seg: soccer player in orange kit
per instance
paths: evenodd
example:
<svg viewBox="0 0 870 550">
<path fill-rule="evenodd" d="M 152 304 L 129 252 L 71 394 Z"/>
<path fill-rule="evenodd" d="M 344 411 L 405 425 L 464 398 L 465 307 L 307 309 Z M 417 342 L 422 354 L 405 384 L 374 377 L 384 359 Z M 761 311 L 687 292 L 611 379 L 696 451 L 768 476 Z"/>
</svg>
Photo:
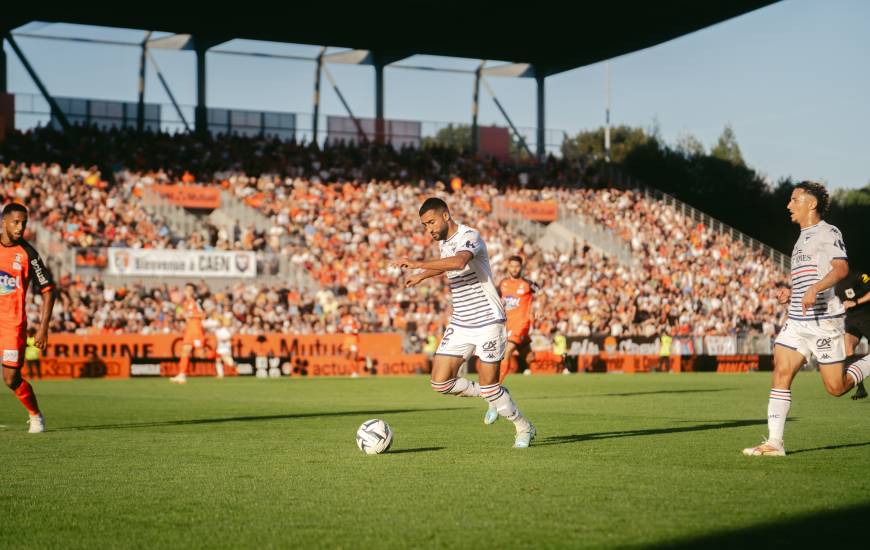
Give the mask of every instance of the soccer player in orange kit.
<svg viewBox="0 0 870 550">
<path fill-rule="evenodd" d="M 187 372 L 191 355 L 195 350 L 199 352 L 204 351 L 205 339 L 205 334 L 203 326 L 203 320 L 204 314 L 202 308 L 196 298 L 195 286 L 191 283 L 185 285 L 183 307 L 184 314 L 187 322 L 184 333 L 178 374 L 169 381 L 183 385 L 187 380 Z"/>
<path fill-rule="evenodd" d="M 21 368 L 24 362 L 27 322 L 25 304 L 28 284 L 42 294 L 43 300 L 41 321 L 35 337 L 35 344 L 41 351 L 46 349 L 50 319 L 55 300 L 54 283 L 51 274 L 34 248 L 22 238 L 28 219 L 28 209 L 19 203 L 12 203 L 5 206 L 2 212 L 2 227 L 0 231 L 0 351 L 2 355 L 3 380 L 29 412 L 29 433 L 41 433 L 45 431 L 45 423 L 32 387 L 21 375 Z"/>
</svg>

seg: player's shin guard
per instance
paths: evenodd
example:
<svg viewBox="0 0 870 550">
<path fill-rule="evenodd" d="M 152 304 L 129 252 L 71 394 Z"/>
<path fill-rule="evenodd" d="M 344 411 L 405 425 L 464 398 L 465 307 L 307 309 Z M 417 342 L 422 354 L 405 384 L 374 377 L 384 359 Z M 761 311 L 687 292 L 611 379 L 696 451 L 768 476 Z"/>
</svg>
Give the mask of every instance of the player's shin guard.
<svg viewBox="0 0 870 550">
<path fill-rule="evenodd" d="M 16 396 L 27 410 L 32 417 L 40 414 L 38 403 L 34 392 L 30 384 L 26 380 L 22 380 L 21 384 L 14 390 Z"/>
<path fill-rule="evenodd" d="M 777 389 L 773 388 L 770 393 L 768 409 L 768 424 L 769 432 L 768 441 L 774 444 L 782 446 L 783 441 L 783 436 L 785 424 L 791 403 L 791 391 L 787 389 Z"/>
<path fill-rule="evenodd" d="M 465 397 L 476 397 L 480 396 L 480 387 L 477 383 L 464 378 L 455 378 L 442 382 L 430 381 L 433 390 L 446 395 L 455 395 Z"/>
<path fill-rule="evenodd" d="M 480 394 L 498 411 L 499 415 L 513 423 L 519 432 L 529 428 L 529 422 L 521 413 L 512 399 L 509 392 L 499 384 L 494 384 L 480 387 Z"/>
<path fill-rule="evenodd" d="M 853 383 L 853 386 L 857 386 L 861 382 L 870 375 L 870 355 L 867 355 L 856 361 L 847 367 L 846 372 L 846 376 L 852 379 Z"/>
</svg>

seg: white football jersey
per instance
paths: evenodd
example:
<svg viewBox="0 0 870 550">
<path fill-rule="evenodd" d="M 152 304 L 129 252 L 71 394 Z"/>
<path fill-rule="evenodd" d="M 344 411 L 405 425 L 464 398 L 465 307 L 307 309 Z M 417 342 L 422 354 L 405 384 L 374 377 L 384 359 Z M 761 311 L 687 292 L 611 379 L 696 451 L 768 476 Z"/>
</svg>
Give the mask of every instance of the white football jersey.
<svg viewBox="0 0 870 550">
<path fill-rule="evenodd" d="M 803 229 L 793 250 L 791 261 L 791 296 L 788 313 L 790 319 L 802 321 L 806 321 L 838 317 L 844 315 L 845 309 L 840 300 L 836 295 L 834 286 L 822 292 L 818 293 L 815 304 L 804 313 L 801 303 L 807 288 L 823 279 L 832 269 L 831 262 L 836 259 L 848 259 L 841 232 L 835 227 L 821 220 L 818 224 Z"/>
<path fill-rule="evenodd" d="M 451 257 L 462 251 L 469 251 L 473 256 L 464 269 L 459 271 L 450 271 L 446 273 L 451 292 L 453 311 L 450 321 L 451 325 L 467 328 L 478 328 L 497 323 L 505 323 L 505 312 L 493 281 L 486 246 L 477 231 L 467 226 L 460 225 L 455 234 L 439 244 L 441 258 Z"/>
</svg>

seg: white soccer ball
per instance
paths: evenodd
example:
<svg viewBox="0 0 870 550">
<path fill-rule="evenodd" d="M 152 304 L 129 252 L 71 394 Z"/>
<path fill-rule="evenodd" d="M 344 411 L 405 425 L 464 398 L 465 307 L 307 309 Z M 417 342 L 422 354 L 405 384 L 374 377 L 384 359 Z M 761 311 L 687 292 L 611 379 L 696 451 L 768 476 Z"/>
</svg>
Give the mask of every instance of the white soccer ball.
<svg viewBox="0 0 870 550">
<path fill-rule="evenodd" d="M 366 454 L 371 455 L 386 452 L 391 446 L 393 439 L 393 434 L 391 428 L 385 421 L 378 419 L 371 419 L 363 423 L 358 429 L 356 435 L 356 443 L 360 450 Z"/>
</svg>

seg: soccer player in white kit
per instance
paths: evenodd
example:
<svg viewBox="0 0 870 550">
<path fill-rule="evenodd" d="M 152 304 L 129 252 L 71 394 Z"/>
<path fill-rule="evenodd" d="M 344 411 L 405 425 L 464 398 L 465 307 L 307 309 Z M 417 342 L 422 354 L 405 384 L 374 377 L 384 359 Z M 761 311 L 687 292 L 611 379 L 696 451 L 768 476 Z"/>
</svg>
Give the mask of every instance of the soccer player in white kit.
<svg viewBox="0 0 870 550">
<path fill-rule="evenodd" d="M 803 182 L 796 185 L 787 207 L 794 222 L 800 225 L 801 231 L 793 250 L 791 262 L 791 289 L 781 288 L 776 296 L 781 304 L 788 303 L 788 319 L 775 340 L 773 382 L 768 405 L 768 438 L 759 446 L 744 449 L 743 454 L 749 456 L 785 456 L 783 435 L 786 419 L 791 403 L 791 384 L 798 371 L 811 354 L 817 359 L 825 389 L 833 396 L 842 396 L 870 374 L 870 357 L 866 357 L 843 370 L 845 355 L 844 322 L 845 308 L 835 294 L 835 285 L 848 274 L 847 254 L 840 230 L 820 219 L 829 204 L 829 195 L 821 183 Z"/>
<path fill-rule="evenodd" d="M 218 378 L 224 378 L 224 367 L 227 366 L 231 367 L 235 364 L 232 355 L 232 333 L 230 329 L 233 319 L 229 316 L 224 316 L 221 322 L 221 326 L 215 331 L 216 343 L 216 374 Z"/>
<path fill-rule="evenodd" d="M 536 435 L 536 429 L 519 411 L 510 394 L 499 382 L 499 368 L 504 356 L 507 341 L 505 312 L 492 278 L 486 246 L 476 230 L 456 223 L 451 216 L 446 203 L 438 198 L 428 198 L 421 207 L 419 213 L 424 228 L 434 240 L 439 241 L 440 259 L 427 261 L 400 260 L 394 264 L 404 269 L 423 270 L 407 277 L 405 284 L 408 288 L 437 275 L 446 274 L 451 293 L 453 310 L 450 321 L 434 356 L 431 377 L 432 388 L 442 394 L 469 397 L 483 397 L 497 410 L 499 415 L 514 423 L 516 430 L 514 448 L 527 448 Z M 473 354 L 479 358 L 478 367 L 479 383 L 457 376 L 460 365 Z"/>
</svg>

